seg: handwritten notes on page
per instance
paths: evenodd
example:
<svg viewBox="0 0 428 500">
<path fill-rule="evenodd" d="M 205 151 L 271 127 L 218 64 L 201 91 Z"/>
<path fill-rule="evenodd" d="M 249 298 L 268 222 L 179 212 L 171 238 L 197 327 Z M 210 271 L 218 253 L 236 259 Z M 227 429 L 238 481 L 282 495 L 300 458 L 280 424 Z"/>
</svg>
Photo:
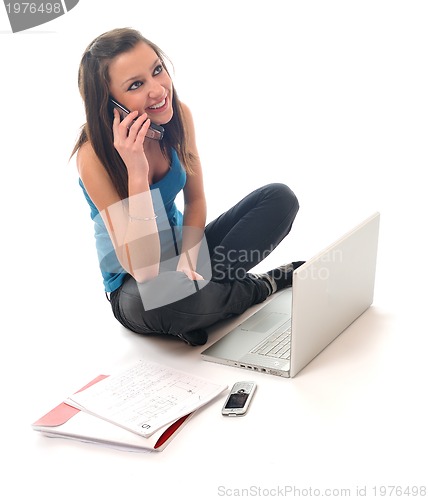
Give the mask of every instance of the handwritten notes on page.
<svg viewBox="0 0 428 500">
<path fill-rule="evenodd" d="M 111 376 L 88 388 L 69 397 L 66 403 L 145 437 L 151 436 L 156 430 L 201 407 L 213 399 L 228 387 L 188 373 L 155 363 L 141 360 L 137 365 Z"/>
</svg>

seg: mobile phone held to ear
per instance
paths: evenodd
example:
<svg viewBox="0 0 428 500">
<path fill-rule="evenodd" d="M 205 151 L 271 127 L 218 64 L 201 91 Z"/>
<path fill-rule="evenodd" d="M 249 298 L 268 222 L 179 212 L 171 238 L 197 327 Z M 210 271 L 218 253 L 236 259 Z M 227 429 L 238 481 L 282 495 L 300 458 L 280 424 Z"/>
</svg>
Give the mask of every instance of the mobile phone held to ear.
<svg viewBox="0 0 428 500">
<path fill-rule="evenodd" d="M 159 141 L 162 140 L 164 133 L 164 129 L 162 126 L 152 123 L 151 122 L 148 131 L 147 129 L 146 137 Z M 112 112 L 114 107 L 118 110 L 122 120 L 131 112 L 127 108 L 112 98 L 109 99 L 110 103 Z"/>
<path fill-rule="evenodd" d="M 225 416 L 241 416 L 245 415 L 247 411 L 256 388 L 256 384 L 253 382 L 246 381 L 244 382 L 238 382 L 234 384 L 226 400 L 222 409 L 222 414 Z"/>
</svg>

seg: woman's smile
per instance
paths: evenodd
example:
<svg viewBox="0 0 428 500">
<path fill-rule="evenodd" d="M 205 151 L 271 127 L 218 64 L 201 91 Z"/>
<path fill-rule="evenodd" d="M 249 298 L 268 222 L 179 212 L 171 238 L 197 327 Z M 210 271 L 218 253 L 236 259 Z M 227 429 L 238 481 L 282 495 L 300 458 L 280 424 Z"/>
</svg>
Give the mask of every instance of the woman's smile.
<svg viewBox="0 0 428 500">
<path fill-rule="evenodd" d="M 146 112 L 149 114 L 156 113 L 160 113 L 164 112 L 167 108 L 169 103 L 168 97 L 166 95 L 162 100 L 146 108 Z"/>
</svg>

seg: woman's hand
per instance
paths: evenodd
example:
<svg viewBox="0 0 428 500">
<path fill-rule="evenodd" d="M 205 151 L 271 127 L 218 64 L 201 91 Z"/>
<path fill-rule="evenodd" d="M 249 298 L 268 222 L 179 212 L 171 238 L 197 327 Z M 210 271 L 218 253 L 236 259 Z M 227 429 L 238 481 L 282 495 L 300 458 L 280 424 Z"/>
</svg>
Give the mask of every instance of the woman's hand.
<svg viewBox="0 0 428 500">
<path fill-rule="evenodd" d="M 136 172 L 148 175 L 149 169 L 149 165 L 144 150 L 144 140 L 148 129 L 150 125 L 150 121 L 145 113 L 138 117 L 138 111 L 132 112 L 121 121 L 119 112 L 114 108 L 113 133 L 113 140 L 114 146 L 123 160 L 127 168 L 128 172 Z"/>
<path fill-rule="evenodd" d="M 204 277 L 189 267 L 182 267 L 178 266 L 176 271 L 183 272 L 190 280 L 195 281 L 199 281 L 204 280 Z"/>
</svg>

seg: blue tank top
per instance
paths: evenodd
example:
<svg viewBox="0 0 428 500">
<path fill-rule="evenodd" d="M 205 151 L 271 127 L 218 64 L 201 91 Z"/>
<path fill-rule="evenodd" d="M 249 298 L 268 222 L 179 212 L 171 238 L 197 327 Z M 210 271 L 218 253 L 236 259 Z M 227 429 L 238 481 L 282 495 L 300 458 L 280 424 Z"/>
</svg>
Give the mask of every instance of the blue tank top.
<svg viewBox="0 0 428 500">
<path fill-rule="evenodd" d="M 167 268 L 171 258 L 178 255 L 181 242 L 181 231 L 183 220 L 183 215 L 177 208 L 175 202 L 176 196 L 183 188 L 186 182 L 186 173 L 181 164 L 176 152 L 173 148 L 170 169 L 164 177 L 150 186 L 155 211 L 161 246 L 161 265 Z M 120 264 L 104 222 L 97 208 L 89 196 L 80 177 L 79 184 L 89 205 L 91 217 L 94 222 L 96 245 L 100 268 L 106 292 L 111 292 L 117 289 L 123 282 L 127 274 L 126 270 Z"/>
</svg>

